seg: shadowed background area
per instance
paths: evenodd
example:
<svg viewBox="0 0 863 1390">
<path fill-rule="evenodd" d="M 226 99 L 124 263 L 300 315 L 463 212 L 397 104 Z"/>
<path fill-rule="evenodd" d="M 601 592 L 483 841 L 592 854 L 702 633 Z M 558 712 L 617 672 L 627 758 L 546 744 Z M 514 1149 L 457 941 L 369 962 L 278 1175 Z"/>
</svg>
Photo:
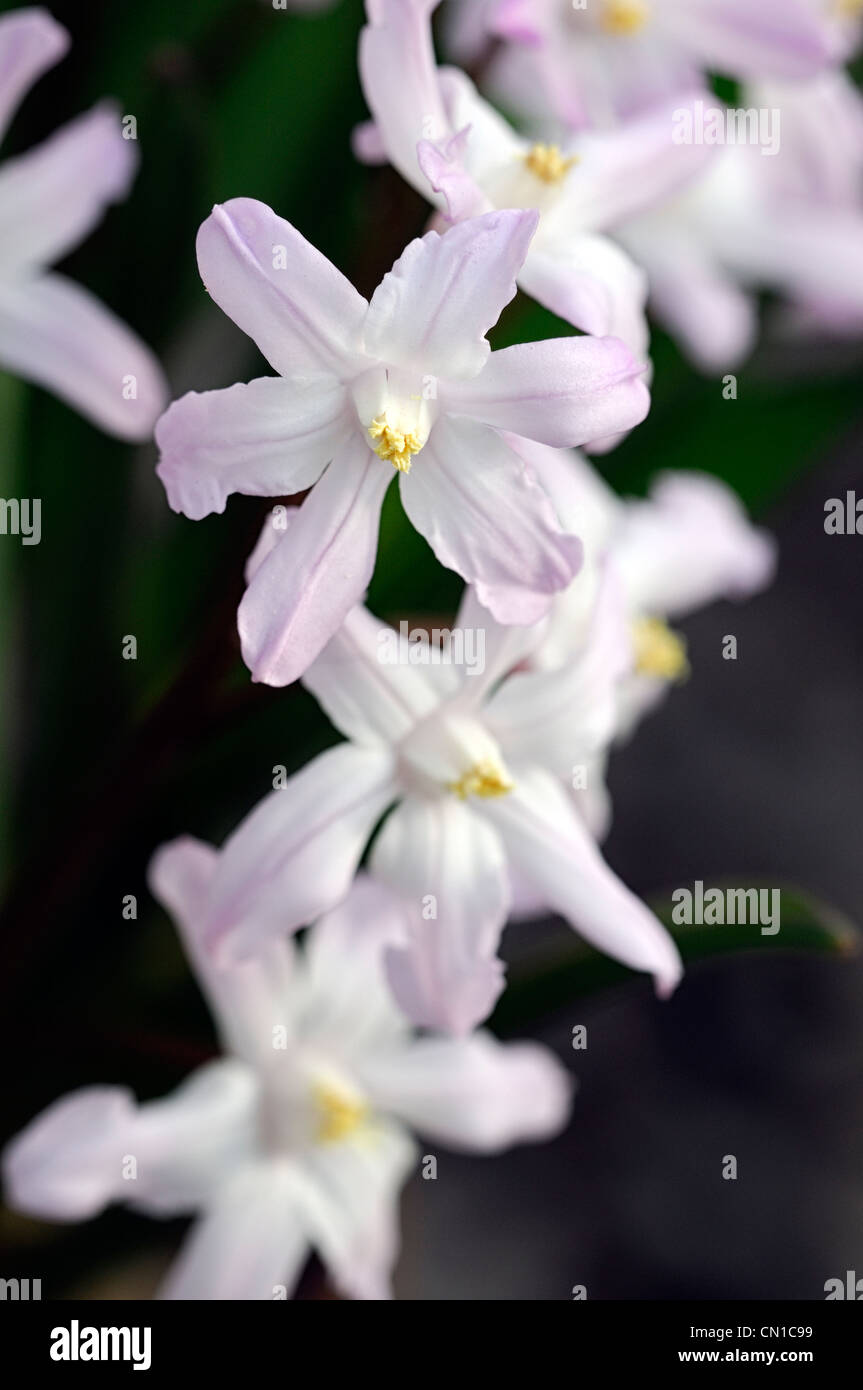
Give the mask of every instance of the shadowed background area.
<svg viewBox="0 0 863 1390">
<path fill-rule="evenodd" d="M 161 1094 L 214 1049 L 212 1029 L 168 922 L 146 893 L 145 868 L 155 846 L 185 831 L 219 842 L 270 785 L 275 764 L 295 770 L 335 736 L 305 691 L 253 688 L 240 661 L 233 622 L 246 557 L 267 504 L 235 497 L 225 515 L 194 524 L 171 515 L 153 471 L 156 454 L 108 440 L 49 396 L 0 377 L 0 496 L 42 497 L 42 544 L 28 549 L 0 536 L 2 878 L 5 898 L 0 945 L 0 1038 L 6 1063 L 0 1140 L 66 1089 L 96 1081 L 129 1085 L 143 1098 Z M 399 1296 L 428 1299 L 568 1299 L 578 1283 L 594 1298 L 822 1298 L 825 1279 L 863 1268 L 863 966 L 849 955 L 782 950 L 782 935 L 765 950 L 696 962 L 673 1002 L 656 1004 L 646 983 L 613 971 L 564 1003 L 557 988 L 517 991 L 496 1026 L 549 1041 L 581 1081 L 572 1126 L 556 1143 L 491 1160 L 438 1154 L 437 1181 L 414 1180 L 406 1194 Z M 651 899 L 697 880 L 798 886 L 857 923 L 863 916 L 858 790 L 863 770 L 860 538 L 824 535 L 824 501 L 863 484 L 859 350 L 767 343 L 739 375 L 737 400 L 724 400 L 721 382 L 697 376 L 658 333 L 652 416 L 600 467 L 620 492 L 639 495 L 660 468 L 702 468 L 726 479 L 779 538 L 782 564 L 773 590 L 744 606 L 719 605 L 685 622 L 694 674 L 611 762 L 616 820 L 606 849 L 614 868 Z M 363 170 L 350 156 L 350 129 L 365 114 L 354 69 L 359 0 L 316 18 L 291 15 L 254 0 L 127 6 L 84 0 L 50 7 L 73 34 L 72 53 L 33 90 L 14 124 L 4 153 L 18 153 L 106 94 L 136 116 L 143 164 L 132 194 L 64 266 L 133 325 L 163 356 L 173 393 L 228 385 L 266 370 L 246 339 L 209 301 L 196 274 L 193 238 L 213 202 L 244 194 L 268 200 L 368 293 L 427 215 L 423 203 L 388 170 Z M 43 1278 L 43 1296 L 147 1297 L 183 1231 L 116 1211 L 82 1228 L 52 1228 L 0 1211 L 0 1275 Z M 448 619 L 460 588 L 406 523 L 391 488 L 370 604 L 381 616 Z M 511 926 L 505 946 L 515 984 L 571 949 L 562 925 Z M 495 346 L 570 330 L 520 297 L 492 336 Z M 738 636 L 738 661 L 722 660 L 722 637 Z M 570 1048 L 574 1025 L 587 1025 L 587 1051 Z M 738 1181 L 721 1179 L 723 1156 L 737 1157 Z M 138 660 L 122 660 L 125 635 L 137 636 Z M 313 1267 L 303 1294 L 326 1293 Z M 127 894 L 139 902 L 135 921 L 121 914 Z"/>
</svg>

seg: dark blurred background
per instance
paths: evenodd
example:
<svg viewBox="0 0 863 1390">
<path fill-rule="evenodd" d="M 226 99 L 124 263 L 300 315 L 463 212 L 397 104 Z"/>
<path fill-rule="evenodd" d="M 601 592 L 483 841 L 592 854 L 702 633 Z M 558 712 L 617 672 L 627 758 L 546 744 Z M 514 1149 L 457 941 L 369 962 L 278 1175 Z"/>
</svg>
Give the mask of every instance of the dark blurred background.
<svg viewBox="0 0 863 1390">
<path fill-rule="evenodd" d="M 335 737 L 308 694 L 252 686 L 239 658 L 234 623 L 244 564 L 268 504 L 234 497 L 225 515 L 194 524 L 171 514 L 153 472 L 155 453 L 109 440 L 44 393 L 0 377 L 0 495 L 42 497 L 42 544 L 0 547 L 2 877 L 5 901 L 0 939 L 0 1044 L 5 1065 L 0 1141 L 67 1088 L 98 1081 L 131 1085 L 143 1099 L 163 1093 L 214 1049 L 212 1029 L 168 922 L 147 897 L 145 867 L 156 845 L 184 831 L 219 842 L 270 785 L 274 764 L 298 767 Z M 849 953 L 782 946 L 696 960 L 675 1000 L 659 1006 L 643 981 L 614 972 L 579 975 L 571 990 L 521 988 L 575 948 L 565 927 L 513 925 L 506 935 L 514 988 L 496 1026 L 549 1041 L 581 1080 L 572 1126 L 557 1143 L 489 1160 L 440 1155 L 438 1182 L 415 1181 L 406 1194 L 400 1297 L 431 1299 L 567 1299 L 580 1283 L 592 1298 L 822 1298 L 825 1279 L 863 1270 L 863 966 Z M 640 494 L 658 469 L 703 468 L 725 478 L 780 539 L 781 567 L 773 590 L 744 606 L 719 605 L 685 622 L 694 674 L 612 761 L 615 820 L 607 850 L 615 869 L 647 898 L 696 880 L 796 885 L 824 905 L 813 916 L 863 918 L 859 788 L 863 783 L 861 538 L 824 535 L 824 500 L 863 486 L 862 348 L 786 344 L 768 332 L 729 402 L 657 333 L 653 414 L 600 468 L 621 493 Z M 267 370 L 251 345 L 203 293 L 194 263 L 194 233 L 214 202 L 242 194 L 268 200 L 368 293 L 408 240 L 423 229 L 428 209 L 392 172 L 355 165 L 349 131 L 365 115 L 354 66 L 361 0 L 346 0 L 321 17 L 290 15 L 258 0 L 152 0 L 132 6 L 85 0 L 49 7 L 73 35 L 72 53 L 34 88 L 15 121 L 4 154 L 23 151 L 105 94 L 137 118 L 142 164 L 132 195 L 63 266 L 131 323 L 163 357 L 173 394 L 227 385 Z M 53 1229 L 0 1210 L 0 1273 L 43 1278 L 43 1296 L 147 1297 L 183 1230 L 114 1211 L 85 1227 Z M 460 587 L 404 522 L 391 488 L 370 604 L 381 616 L 446 617 Z M 506 311 L 494 344 L 570 331 L 521 298 Z M 721 638 L 738 635 L 738 662 L 721 660 Z M 572 1051 L 571 1031 L 587 1024 L 588 1050 Z M 738 1180 L 721 1179 L 725 1154 L 737 1156 Z M 137 636 L 138 660 L 122 660 L 125 635 Z M 125 894 L 137 895 L 137 921 L 122 918 Z M 319 1297 L 322 1283 L 311 1269 L 303 1293 Z"/>
</svg>

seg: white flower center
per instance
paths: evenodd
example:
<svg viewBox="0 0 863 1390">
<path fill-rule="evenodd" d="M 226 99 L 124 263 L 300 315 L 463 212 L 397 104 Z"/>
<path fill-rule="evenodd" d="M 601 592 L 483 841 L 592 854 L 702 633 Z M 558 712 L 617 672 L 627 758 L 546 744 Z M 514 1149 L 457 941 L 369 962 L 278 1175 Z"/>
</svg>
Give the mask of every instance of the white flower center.
<svg viewBox="0 0 863 1390">
<path fill-rule="evenodd" d="M 306 1148 L 344 1142 L 372 1129 L 372 1111 L 367 1099 L 340 1070 L 319 1058 L 299 1058 L 290 1050 L 274 1050 L 272 1062 L 263 1078 L 259 1115 L 261 1141 L 268 1153 L 283 1155 L 294 1154 Z"/>
<path fill-rule="evenodd" d="M 413 458 L 420 453 L 428 439 L 437 411 L 437 385 L 435 379 L 394 368 L 376 367 L 365 373 L 354 383 L 353 394 L 359 420 L 375 453 L 401 472 L 409 473 Z"/>
<path fill-rule="evenodd" d="M 512 790 L 514 785 L 506 767 L 500 747 L 479 721 L 469 717 L 438 710 L 417 725 L 399 746 L 401 771 L 409 790 L 426 795 L 451 794 L 462 800 L 476 797 L 482 799 L 501 796 Z"/>
<path fill-rule="evenodd" d="M 586 28 L 619 37 L 627 37 L 641 32 L 651 18 L 651 0 L 583 0 L 577 4 L 570 0 L 560 0 L 565 7 L 567 17 L 583 34 Z"/>
</svg>

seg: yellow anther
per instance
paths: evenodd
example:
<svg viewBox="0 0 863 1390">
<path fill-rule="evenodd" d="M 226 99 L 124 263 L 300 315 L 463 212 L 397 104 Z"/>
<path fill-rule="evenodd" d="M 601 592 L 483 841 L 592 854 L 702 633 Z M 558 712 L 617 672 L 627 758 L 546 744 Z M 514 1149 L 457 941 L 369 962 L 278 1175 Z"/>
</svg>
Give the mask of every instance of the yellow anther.
<svg viewBox="0 0 863 1390">
<path fill-rule="evenodd" d="M 410 471 L 412 457 L 420 452 L 423 446 L 416 433 L 394 429 L 388 424 L 385 414 L 376 418 L 369 427 L 368 432 L 371 438 L 378 441 L 374 451 L 384 460 L 390 461 L 400 471 L 406 473 Z"/>
<path fill-rule="evenodd" d="M 322 1143 L 339 1143 L 352 1136 L 365 1125 L 369 1115 L 369 1107 L 363 1102 L 355 1099 L 327 1084 L 317 1084 L 314 1089 L 314 1097 L 319 1119 L 316 1134 L 318 1141 Z"/>
<path fill-rule="evenodd" d="M 569 171 L 578 161 L 578 156 L 563 157 L 558 145 L 535 144 L 525 157 L 527 168 L 543 182 L 552 185 L 561 182 Z"/>
<path fill-rule="evenodd" d="M 834 12 L 838 18 L 851 20 L 859 18 L 863 12 L 863 0 L 834 0 Z"/>
<path fill-rule="evenodd" d="M 685 640 L 670 628 L 664 620 L 656 617 L 641 617 L 635 620 L 633 627 L 633 639 L 635 648 L 636 670 L 640 674 L 670 682 L 680 681 L 690 673 Z"/>
<path fill-rule="evenodd" d="M 601 23 L 606 32 L 616 35 L 629 35 L 639 32 L 647 23 L 650 13 L 649 6 L 646 0 L 604 0 L 601 19 Z"/>
<path fill-rule="evenodd" d="M 487 761 L 476 763 L 458 781 L 448 784 L 447 789 L 464 801 L 469 795 L 483 798 L 492 798 L 504 795 L 513 789 L 513 784 L 503 769 L 494 763 Z"/>
</svg>

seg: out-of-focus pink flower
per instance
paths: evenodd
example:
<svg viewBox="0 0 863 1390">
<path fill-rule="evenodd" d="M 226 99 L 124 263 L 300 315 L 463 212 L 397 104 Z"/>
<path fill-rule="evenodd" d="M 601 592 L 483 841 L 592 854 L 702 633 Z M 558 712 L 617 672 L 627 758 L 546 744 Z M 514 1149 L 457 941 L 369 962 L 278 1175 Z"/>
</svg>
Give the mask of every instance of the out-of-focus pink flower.
<svg viewBox="0 0 863 1390">
<path fill-rule="evenodd" d="M 542 480 L 565 526 L 577 520 L 586 556 L 578 577 L 555 601 L 540 639 L 530 653 L 530 667 L 545 672 L 564 670 L 582 659 L 591 638 L 592 615 L 605 571 L 613 573 L 628 644 L 615 689 L 614 740 L 624 740 L 688 670 L 685 644 L 667 624 L 719 599 L 745 600 L 770 584 L 776 567 L 776 545 L 769 533 L 751 524 L 735 493 L 718 479 L 694 471 L 658 475 L 646 499 L 620 499 L 603 481 L 589 462 L 577 453 L 523 445 L 526 460 Z M 601 839 L 610 822 L 610 805 L 604 783 L 604 771 L 609 741 L 587 768 L 586 787 L 576 793 L 576 803 L 595 835 Z"/>
<path fill-rule="evenodd" d="M 271 940 L 261 958 L 227 970 L 215 969 L 201 936 L 202 915 L 219 861 L 214 848 L 183 838 L 161 849 L 151 868 L 152 890 L 177 920 L 189 958 L 217 1022 L 225 1057 L 200 1067 L 170 1097 L 138 1105 L 129 1090 L 113 1086 L 86 1087 L 55 1102 L 9 1144 L 2 1161 L 7 1202 L 30 1215 L 61 1221 L 87 1220 L 115 1201 L 156 1217 L 198 1215 L 160 1294 L 166 1299 L 270 1300 L 291 1295 L 311 1247 L 318 1251 L 340 1292 L 359 1299 L 387 1299 L 398 1250 L 398 1192 L 418 1157 L 411 1131 L 453 1148 L 484 1154 L 555 1135 L 568 1119 L 572 1088 L 564 1068 L 546 1048 L 527 1042 L 504 1045 L 482 1032 L 461 1040 L 415 1036 L 392 1002 L 382 968 L 382 951 L 400 926 L 384 888 L 360 879 L 346 903 L 312 927 L 301 951 L 285 940 Z"/>
<path fill-rule="evenodd" d="M 618 339 L 568 338 L 516 346 L 492 354 L 485 335 L 515 291 L 515 281 L 537 222 L 535 212 L 494 212 L 412 242 L 368 302 L 288 223 L 258 201 L 238 199 L 213 211 L 198 235 L 201 276 L 214 300 L 253 338 L 280 375 L 206 394 L 191 393 L 170 407 L 155 431 L 162 455 L 158 470 L 173 508 L 195 519 L 223 508 L 230 492 L 276 497 L 314 486 L 286 537 L 256 574 L 238 612 L 244 656 L 256 680 L 282 686 L 300 676 L 363 594 L 374 567 L 380 507 L 395 470 L 405 511 L 442 563 L 475 584 L 500 622 L 534 622 L 571 578 L 580 560 L 579 541 L 562 533 L 547 498 L 501 435 L 502 429 L 558 446 L 613 434 L 643 420 L 650 403 L 639 363 Z"/>
<path fill-rule="evenodd" d="M 46 269 L 46 265 L 70 252 L 100 220 L 106 207 L 126 196 L 137 165 L 135 143 L 123 138 L 119 112 L 104 103 L 68 124 L 35 150 L 6 162 L 0 170 L 0 366 L 50 390 L 109 433 L 128 439 L 148 438 L 166 399 L 166 386 L 154 356 L 114 314 L 80 286 Z M 32 84 L 67 52 L 69 35 L 42 9 L 23 9 L 0 18 L 0 136 Z"/>
<path fill-rule="evenodd" d="M 482 660 L 471 667 L 436 662 L 430 649 L 418 665 L 414 647 L 362 608 L 356 608 L 305 675 L 304 682 L 349 741 L 328 751 L 264 799 L 226 841 L 202 924 L 210 944 L 221 954 L 238 959 L 259 949 L 272 931 L 292 930 L 344 899 L 375 825 L 396 802 L 372 846 L 369 869 L 398 895 L 404 919 L 404 941 L 387 956 L 390 981 L 402 1007 L 416 1023 L 462 1034 L 487 1017 L 503 986 L 497 948 L 510 905 L 509 874 L 514 865 L 545 902 L 599 949 L 636 969 L 652 972 L 662 993 L 674 987 L 681 969 L 674 945 L 652 913 L 611 873 L 561 787 L 561 776 L 602 749 L 614 732 L 617 681 L 628 663 L 628 632 L 615 620 L 620 608 L 610 584 L 602 590 L 584 649 L 563 671 L 530 674 L 514 671 L 540 639 L 542 628 L 499 627 L 468 588 L 454 628 L 482 641 Z M 268 522 L 249 566 L 251 578 L 277 543 Z"/>
<path fill-rule="evenodd" d="M 673 144 L 670 107 L 617 132 L 569 137 L 562 145 L 534 143 L 518 135 L 457 68 L 436 68 L 431 35 L 431 14 L 438 0 L 368 0 L 369 23 L 360 40 L 360 74 L 374 124 L 362 128 L 355 143 L 360 157 L 386 156 L 402 175 L 455 222 L 492 208 L 534 208 L 540 215 L 539 227 L 519 274 L 519 286 L 549 309 L 588 334 L 621 336 L 639 357 L 646 352 L 647 330 L 643 312 L 646 289 L 642 272 L 600 231 L 667 196 L 700 170 L 712 152 L 700 147 Z"/>
<path fill-rule="evenodd" d="M 797 79 L 812 76 L 832 58 L 836 41 L 833 20 L 816 8 L 823 0 L 649 0 L 496 0 L 489 18 L 489 29 L 512 45 L 491 75 L 491 85 L 536 114 L 542 109 L 573 128 L 609 126 L 702 85 L 704 71 L 717 71 L 740 78 L 785 77 Z"/>
<path fill-rule="evenodd" d="M 842 72 L 829 72 L 806 84 L 774 83 L 743 91 L 739 110 L 779 112 L 777 152 L 763 156 L 759 144 L 727 144 L 709 171 L 664 205 L 618 226 L 614 232 L 648 274 L 652 308 L 697 366 L 708 373 L 734 369 L 751 351 L 758 331 L 756 291 L 768 287 L 807 312 L 811 319 L 848 332 L 863 332 L 863 120 L 860 96 Z M 721 104 L 711 99 L 711 108 L 724 111 Z"/>
</svg>

